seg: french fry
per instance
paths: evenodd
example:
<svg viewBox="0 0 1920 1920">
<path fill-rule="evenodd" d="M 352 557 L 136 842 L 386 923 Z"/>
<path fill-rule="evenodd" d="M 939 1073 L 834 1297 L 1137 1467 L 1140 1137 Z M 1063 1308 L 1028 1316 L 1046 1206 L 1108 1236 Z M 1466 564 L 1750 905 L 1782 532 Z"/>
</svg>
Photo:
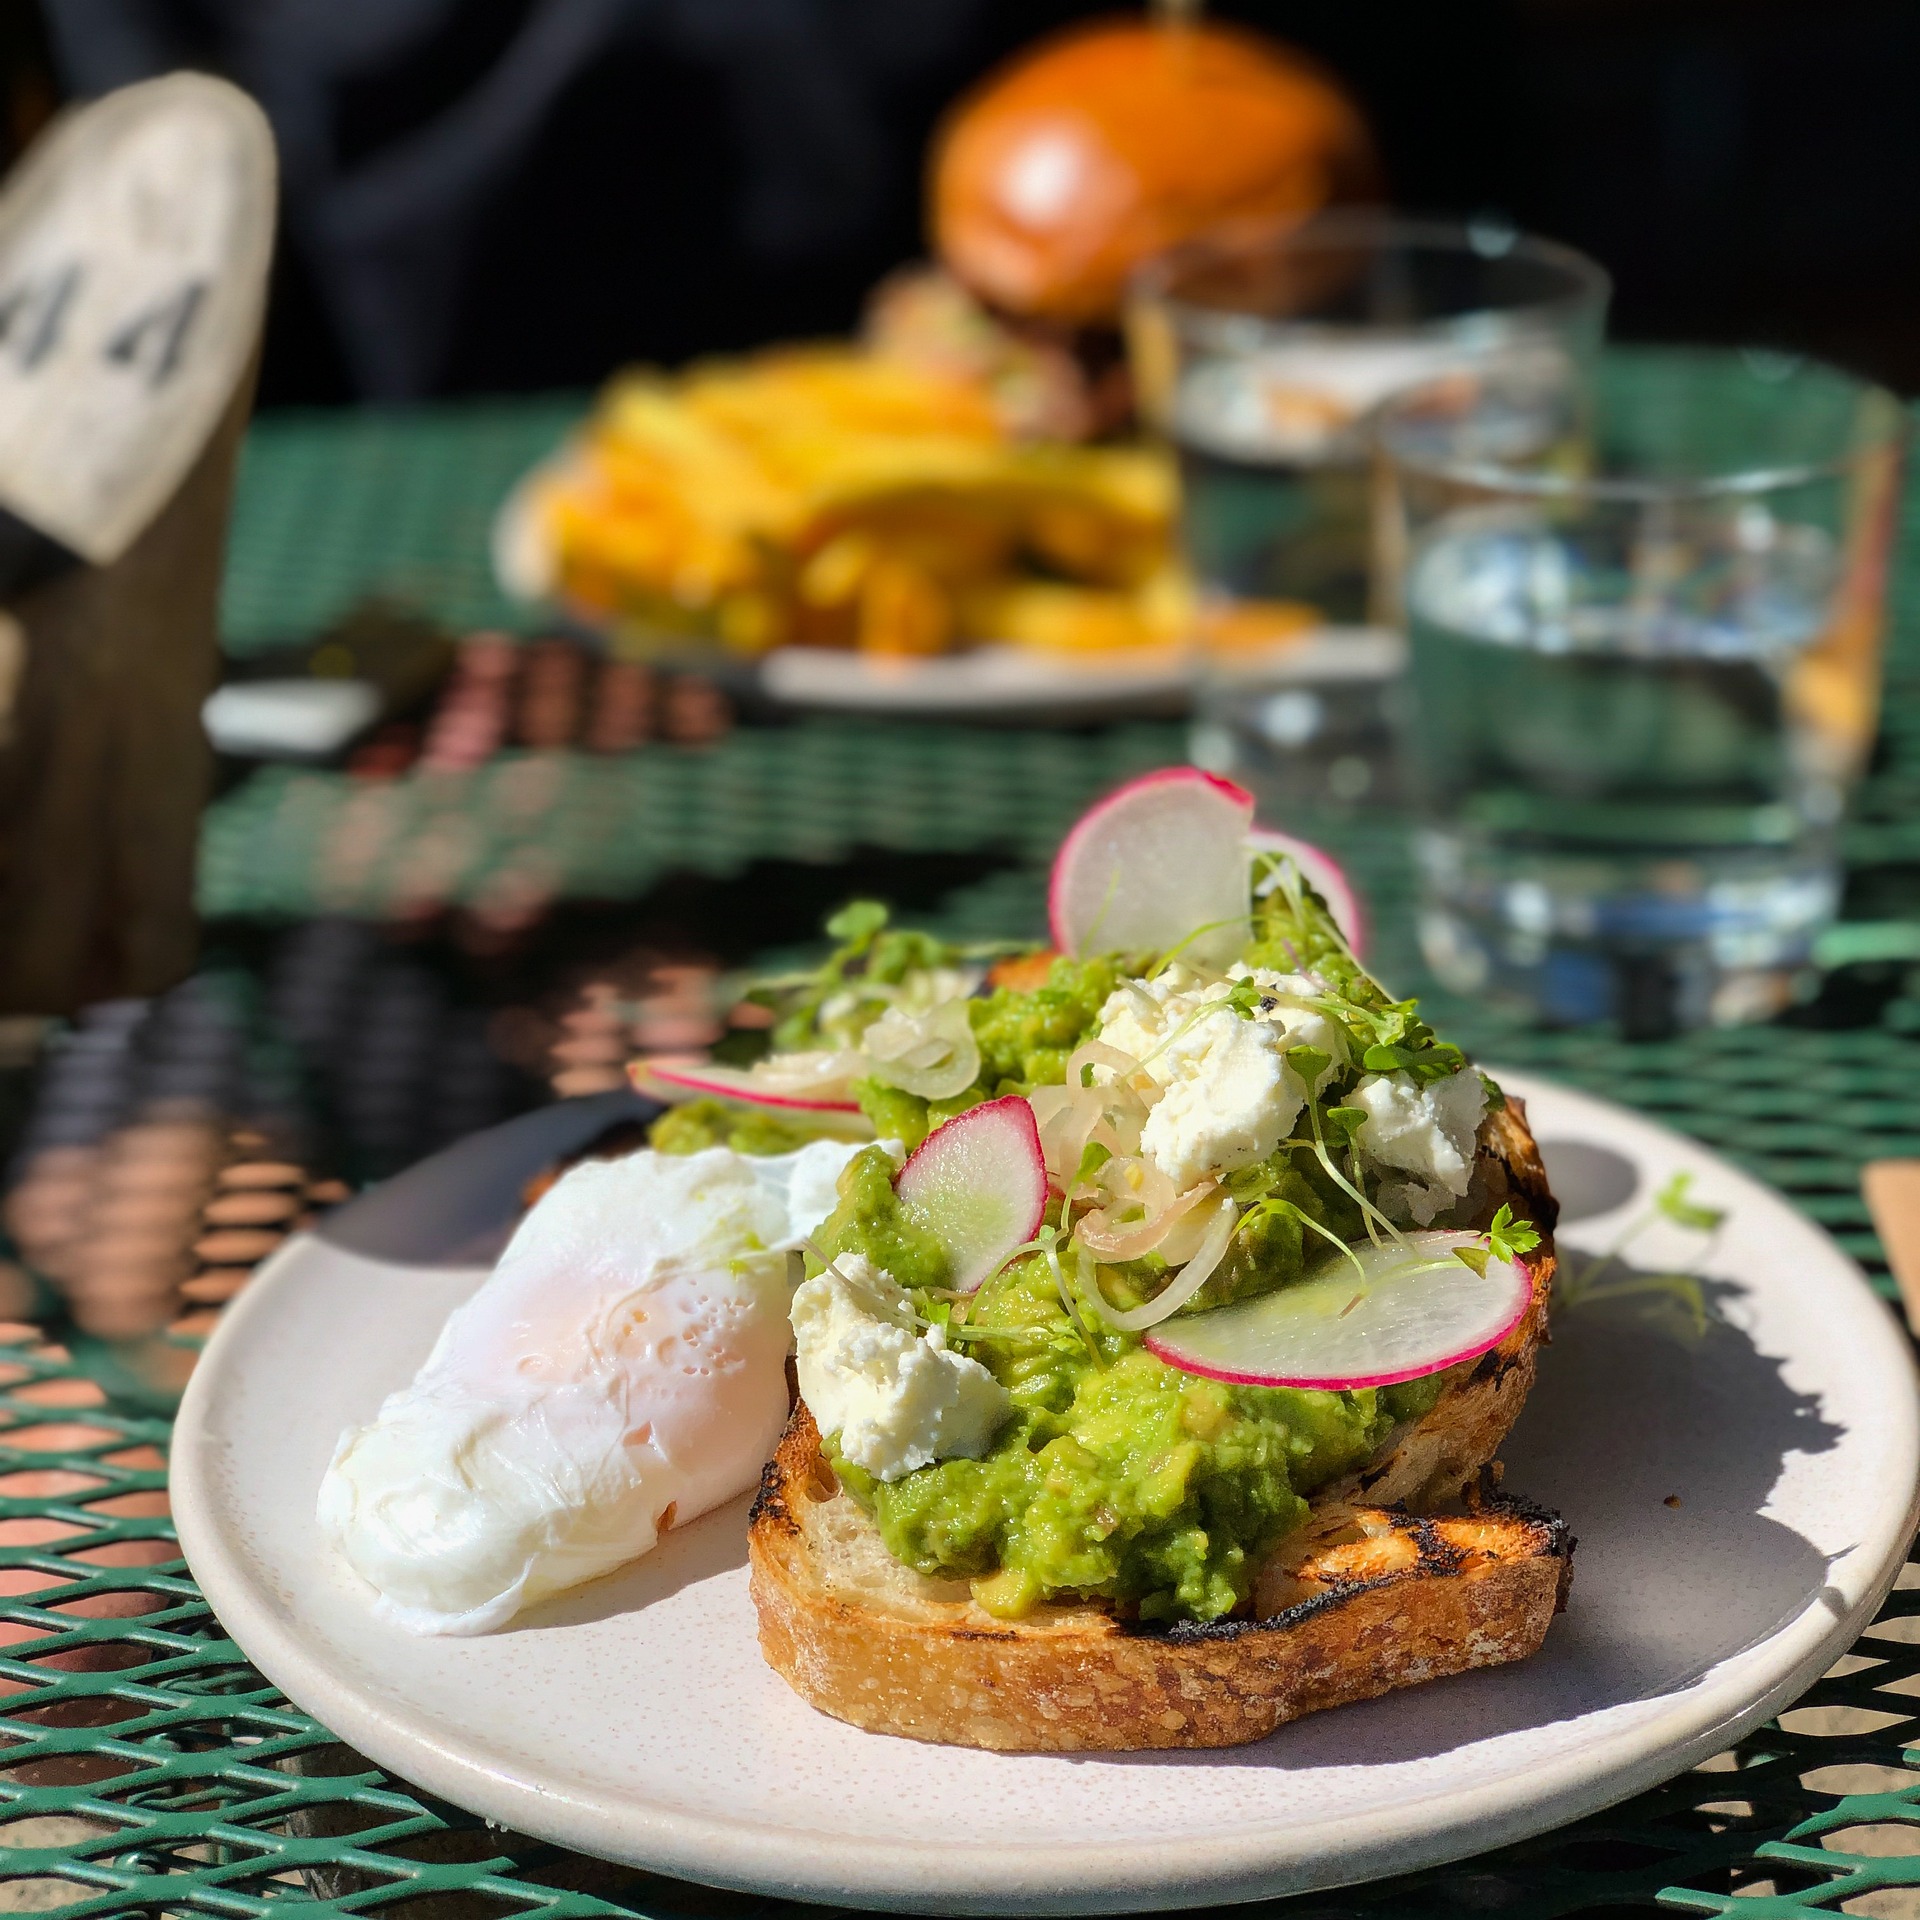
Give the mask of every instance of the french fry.
<svg viewBox="0 0 1920 1920">
<path fill-rule="evenodd" d="M 799 641 L 914 657 L 989 638 L 1077 652 L 1162 643 L 1175 481 L 1165 457 L 1143 449 L 1017 444 L 1002 430 L 992 397 L 978 384 L 843 349 L 796 347 L 737 361 L 701 362 L 679 377 L 639 371 L 614 381 L 572 451 L 534 491 L 534 511 L 554 550 L 561 593 L 597 614 L 643 629 L 704 634 L 739 652 Z"/>
</svg>

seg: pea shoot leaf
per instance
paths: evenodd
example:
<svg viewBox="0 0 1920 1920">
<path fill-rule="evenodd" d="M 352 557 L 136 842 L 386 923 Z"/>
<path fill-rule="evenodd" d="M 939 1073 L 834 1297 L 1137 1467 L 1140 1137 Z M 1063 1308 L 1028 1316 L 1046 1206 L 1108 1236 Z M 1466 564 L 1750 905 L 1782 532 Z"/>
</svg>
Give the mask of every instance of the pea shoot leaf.
<svg viewBox="0 0 1920 1920">
<path fill-rule="evenodd" d="M 1661 1216 L 1676 1225 L 1698 1232 L 1714 1232 L 1725 1221 L 1725 1210 L 1702 1204 L 1688 1198 L 1692 1183 L 1692 1174 L 1679 1171 L 1654 1196 L 1653 1206 Z"/>
</svg>

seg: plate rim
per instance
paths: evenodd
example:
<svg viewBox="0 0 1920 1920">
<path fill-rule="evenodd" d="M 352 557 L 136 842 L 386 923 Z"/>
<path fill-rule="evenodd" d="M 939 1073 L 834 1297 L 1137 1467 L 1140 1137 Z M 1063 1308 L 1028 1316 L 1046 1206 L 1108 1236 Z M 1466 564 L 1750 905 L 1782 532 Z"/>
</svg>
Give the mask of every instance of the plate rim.
<svg viewBox="0 0 1920 1920">
<path fill-rule="evenodd" d="M 1458 1859 L 1566 1824 L 1670 1778 L 1751 1730 L 1804 1690 L 1868 1623 L 1898 1576 L 1920 1515 L 1920 1375 L 1904 1333 L 1860 1267 L 1821 1226 L 1774 1189 L 1700 1142 L 1615 1102 L 1526 1072 L 1488 1068 L 1515 1095 L 1572 1099 L 1610 1126 L 1674 1142 L 1785 1205 L 1831 1252 L 1835 1283 L 1850 1286 L 1882 1313 L 1888 1345 L 1917 1389 L 1889 1413 L 1898 1428 L 1887 1441 L 1908 1463 L 1905 1504 L 1896 1519 L 1894 1499 L 1849 1559 L 1868 1571 L 1858 1599 L 1840 1615 L 1810 1608 L 1737 1656 L 1740 1672 L 1697 1684 L 1655 1724 L 1625 1727 L 1585 1741 L 1495 1787 L 1448 1788 L 1292 1828 L 1269 1827 L 1190 1840 L 1050 1842 L 1026 1850 L 762 1829 L 749 1820 L 645 1805 L 612 1793 L 582 1793 L 575 1782 L 540 1784 L 456 1749 L 447 1738 L 336 1678 L 260 1591 L 245 1554 L 230 1546 L 218 1501 L 213 1422 L 222 1371 L 298 1270 L 307 1235 L 284 1245 L 226 1312 L 189 1380 L 170 1445 L 170 1484 L 181 1547 L 206 1602 L 258 1671 L 333 1733 L 406 1783 L 537 1838 L 657 1873 L 774 1897 L 965 1913 L 1143 1911 L 1320 1890 Z M 1455 1808 L 1440 1835 L 1406 1816 L 1439 1800 Z M 1770 1649 L 1769 1681 L 1756 1693 L 1752 1662 Z"/>
</svg>

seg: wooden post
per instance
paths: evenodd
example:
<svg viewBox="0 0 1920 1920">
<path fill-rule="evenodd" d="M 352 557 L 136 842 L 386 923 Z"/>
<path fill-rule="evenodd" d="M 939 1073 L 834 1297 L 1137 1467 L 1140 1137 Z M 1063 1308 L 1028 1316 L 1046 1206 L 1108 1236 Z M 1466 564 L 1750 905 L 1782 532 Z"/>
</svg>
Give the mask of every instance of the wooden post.
<svg viewBox="0 0 1920 1920">
<path fill-rule="evenodd" d="M 15 578 L 2 580 L 0 683 L 16 661 L 10 713 L 0 684 L 0 1013 L 64 1013 L 96 999 L 161 992 L 191 970 L 198 940 L 192 893 L 198 825 L 212 770 L 199 710 L 217 675 L 217 600 L 234 468 L 251 405 L 273 220 L 275 158 L 263 115 L 239 90 L 204 75 L 179 74 L 120 91 L 63 120 L 34 148 L 0 195 L 0 508 Z"/>
</svg>

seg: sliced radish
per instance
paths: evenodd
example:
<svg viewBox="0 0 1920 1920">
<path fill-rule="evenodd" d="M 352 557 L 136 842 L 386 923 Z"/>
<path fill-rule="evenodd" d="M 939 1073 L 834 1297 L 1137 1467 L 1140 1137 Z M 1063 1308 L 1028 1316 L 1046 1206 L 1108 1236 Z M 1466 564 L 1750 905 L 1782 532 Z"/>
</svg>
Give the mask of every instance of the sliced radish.
<svg viewBox="0 0 1920 1920">
<path fill-rule="evenodd" d="M 1070 830 L 1054 862 L 1049 897 L 1050 924 L 1055 945 L 1070 956 L 1109 951 L 1165 951 L 1186 942 L 1193 957 L 1225 966 L 1245 943 L 1248 894 L 1246 841 L 1255 809 L 1252 797 L 1238 785 L 1194 767 L 1164 769 L 1135 779 L 1097 804 Z"/>
<path fill-rule="evenodd" d="M 791 1112 L 856 1115 L 861 1109 L 846 1091 L 849 1079 L 861 1070 L 857 1055 L 808 1053 L 774 1057 L 745 1070 L 703 1060 L 658 1057 L 633 1061 L 628 1073 L 639 1092 L 671 1103 L 692 1098 L 706 1097 Z"/>
<path fill-rule="evenodd" d="M 1357 959 L 1360 955 L 1366 930 L 1364 911 L 1359 897 L 1344 869 L 1325 851 L 1308 842 L 1270 828 L 1255 826 L 1246 837 L 1252 851 L 1291 855 L 1305 877 L 1325 901 Z"/>
<path fill-rule="evenodd" d="M 957 1291 L 972 1292 L 1014 1251 L 1032 1240 L 1043 1225 L 1048 1181 L 1033 1110 L 1024 1098 L 1009 1095 L 967 1110 L 931 1132 L 896 1175 L 895 1188 L 909 1219 L 939 1240 L 953 1263 L 949 1283 Z"/>
<path fill-rule="evenodd" d="M 1388 1386 L 1432 1374 L 1495 1348 L 1521 1322 L 1531 1299 L 1531 1279 L 1521 1264 L 1486 1258 L 1484 1273 L 1455 1256 L 1459 1248 L 1486 1254 L 1485 1236 L 1458 1231 L 1413 1234 L 1405 1245 L 1358 1246 L 1352 1259 L 1337 1255 L 1299 1283 L 1265 1295 L 1164 1324 L 1147 1337 L 1146 1346 L 1170 1366 L 1227 1382 L 1260 1386 L 1333 1389 Z"/>
</svg>

